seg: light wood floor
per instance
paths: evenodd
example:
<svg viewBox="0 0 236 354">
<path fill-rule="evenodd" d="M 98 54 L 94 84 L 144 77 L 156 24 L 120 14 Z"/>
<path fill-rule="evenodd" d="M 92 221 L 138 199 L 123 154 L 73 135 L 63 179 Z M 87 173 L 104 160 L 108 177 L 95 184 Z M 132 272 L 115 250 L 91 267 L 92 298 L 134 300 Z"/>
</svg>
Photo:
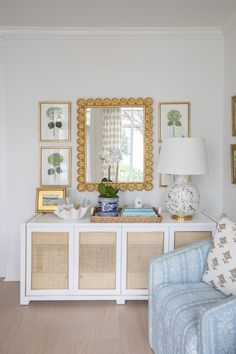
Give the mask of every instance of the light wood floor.
<svg viewBox="0 0 236 354">
<path fill-rule="evenodd" d="M 3 282 L 0 278 L 0 354 L 119 354 L 151 354 L 152 352 L 148 346 L 147 331 L 147 302 L 143 301 L 127 301 L 125 305 L 116 305 L 114 301 L 48 302 L 34 302 L 27 306 L 19 306 L 19 282 Z"/>
</svg>

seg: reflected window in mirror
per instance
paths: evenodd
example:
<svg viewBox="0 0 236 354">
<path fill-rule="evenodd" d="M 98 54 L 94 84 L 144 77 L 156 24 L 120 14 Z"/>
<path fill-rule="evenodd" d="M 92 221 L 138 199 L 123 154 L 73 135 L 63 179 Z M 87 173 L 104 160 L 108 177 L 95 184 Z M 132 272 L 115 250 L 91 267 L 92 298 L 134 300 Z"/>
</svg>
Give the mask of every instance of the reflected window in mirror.
<svg viewBox="0 0 236 354">
<path fill-rule="evenodd" d="M 101 108 L 88 107 L 86 111 L 86 152 L 87 156 L 86 181 L 94 183 L 107 176 L 108 166 L 106 162 L 101 160 L 100 153 L 108 153 L 113 149 L 118 149 L 121 151 L 122 159 L 119 164 L 118 182 L 142 182 L 144 178 L 144 111 L 143 107 L 122 107 L 115 108 L 111 107 Z M 116 165 L 111 167 L 111 180 L 114 182 Z"/>
<path fill-rule="evenodd" d="M 122 191 L 126 189 L 133 190 L 152 189 L 152 101 L 150 98 L 144 99 L 135 99 L 80 99 L 77 101 L 78 107 L 78 190 L 94 190 L 103 177 L 108 177 L 108 163 L 100 157 L 110 153 L 111 150 L 120 151 L 122 158 L 119 163 L 118 184 Z M 111 166 L 110 180 L 115 183 L 115 176 L 117 167 L 116 164 Z"/>
</svg>

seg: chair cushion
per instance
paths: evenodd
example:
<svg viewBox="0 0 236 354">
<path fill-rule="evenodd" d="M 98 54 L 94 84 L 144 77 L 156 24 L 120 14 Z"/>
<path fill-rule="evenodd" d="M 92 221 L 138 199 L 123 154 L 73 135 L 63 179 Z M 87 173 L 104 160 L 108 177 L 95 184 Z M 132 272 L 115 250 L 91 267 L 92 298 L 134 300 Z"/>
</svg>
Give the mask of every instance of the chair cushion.
<svg viewBox="0 0 236 354">
<path fill-rule="evenodd" d="M 157 337 L 155 341 L 156 346 L 155 351 L 159 354 L 173 353 L 198 354 L 198 319 L 201 311 L 204 305 L 213 304 L 225 298 L 223 294 L 203 282 L 198 282 L 196 283 L 169 283 L 163 284 L 157 287 L 154 292 L 155 316 L 157 322 L 155 332 Z"/>
<path fill-rule="evenodd" d="M 222 215 L 221 219 L 218 224 L 207 259 L 205 269 L 202 280 L 214 287 L 222 292 L 227 295 L 236 295 L 236 226 L 226 215 Z"/>
</svg>

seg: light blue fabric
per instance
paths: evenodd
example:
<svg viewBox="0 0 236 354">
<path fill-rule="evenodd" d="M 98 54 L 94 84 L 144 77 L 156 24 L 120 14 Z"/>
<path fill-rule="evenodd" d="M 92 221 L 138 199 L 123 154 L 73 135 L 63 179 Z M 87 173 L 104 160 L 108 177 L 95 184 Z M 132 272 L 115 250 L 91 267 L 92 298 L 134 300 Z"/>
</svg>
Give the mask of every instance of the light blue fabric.
<svg viewBox="0 0 236 354">
<path fill-rule="evenodd" d="M 149 267 L 149 342 L 155 354 L 230 354 L 236 353 L 236 298 L 225 299 L 225 295 L 201 281 L 211 241 L 206 240 L 177 250 L 151 260 Z"/>
</svg>

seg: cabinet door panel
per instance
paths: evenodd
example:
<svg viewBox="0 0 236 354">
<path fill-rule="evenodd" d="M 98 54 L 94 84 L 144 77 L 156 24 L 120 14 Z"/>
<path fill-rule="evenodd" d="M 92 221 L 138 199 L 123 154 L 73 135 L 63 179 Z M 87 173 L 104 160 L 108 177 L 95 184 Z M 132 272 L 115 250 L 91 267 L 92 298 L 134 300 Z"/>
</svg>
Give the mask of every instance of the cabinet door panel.
<svg viewBox="0 0 236 354">
<path fill-rule="evenodd" d="M 175 232 L 174 247 L 175 249 L 178 248 L 182 247 L 189 244 L 203 240 L 204 240 L 212 236 L 212 232 L 210 231 L 177 231 Z"/>
<path fill-rule="evenodd" d="M 93 232 L 80 232 L 79 239 L 79 289 L 96 290 L 111 290 L 116 289 L 116 258 L 117 236 L 116 232 L 101 232 L 95 231 Z"/>
<path fill-rule="evenodd" d="M 126 289 L 148 289 L 148 261 L 150 257 L 156 256 L 160 255 L 164 253 L 164 232 L 127 232 L 127 257 L 126 280 Z"/>
<path fill-rule="evenodd" d="M 69 232 L 32 232 L 31 237 L 31 265 L 32 269 L 31 274 L 31 290 L 37 290 L 64 289 L 69 289 Z"/>
</svg>

